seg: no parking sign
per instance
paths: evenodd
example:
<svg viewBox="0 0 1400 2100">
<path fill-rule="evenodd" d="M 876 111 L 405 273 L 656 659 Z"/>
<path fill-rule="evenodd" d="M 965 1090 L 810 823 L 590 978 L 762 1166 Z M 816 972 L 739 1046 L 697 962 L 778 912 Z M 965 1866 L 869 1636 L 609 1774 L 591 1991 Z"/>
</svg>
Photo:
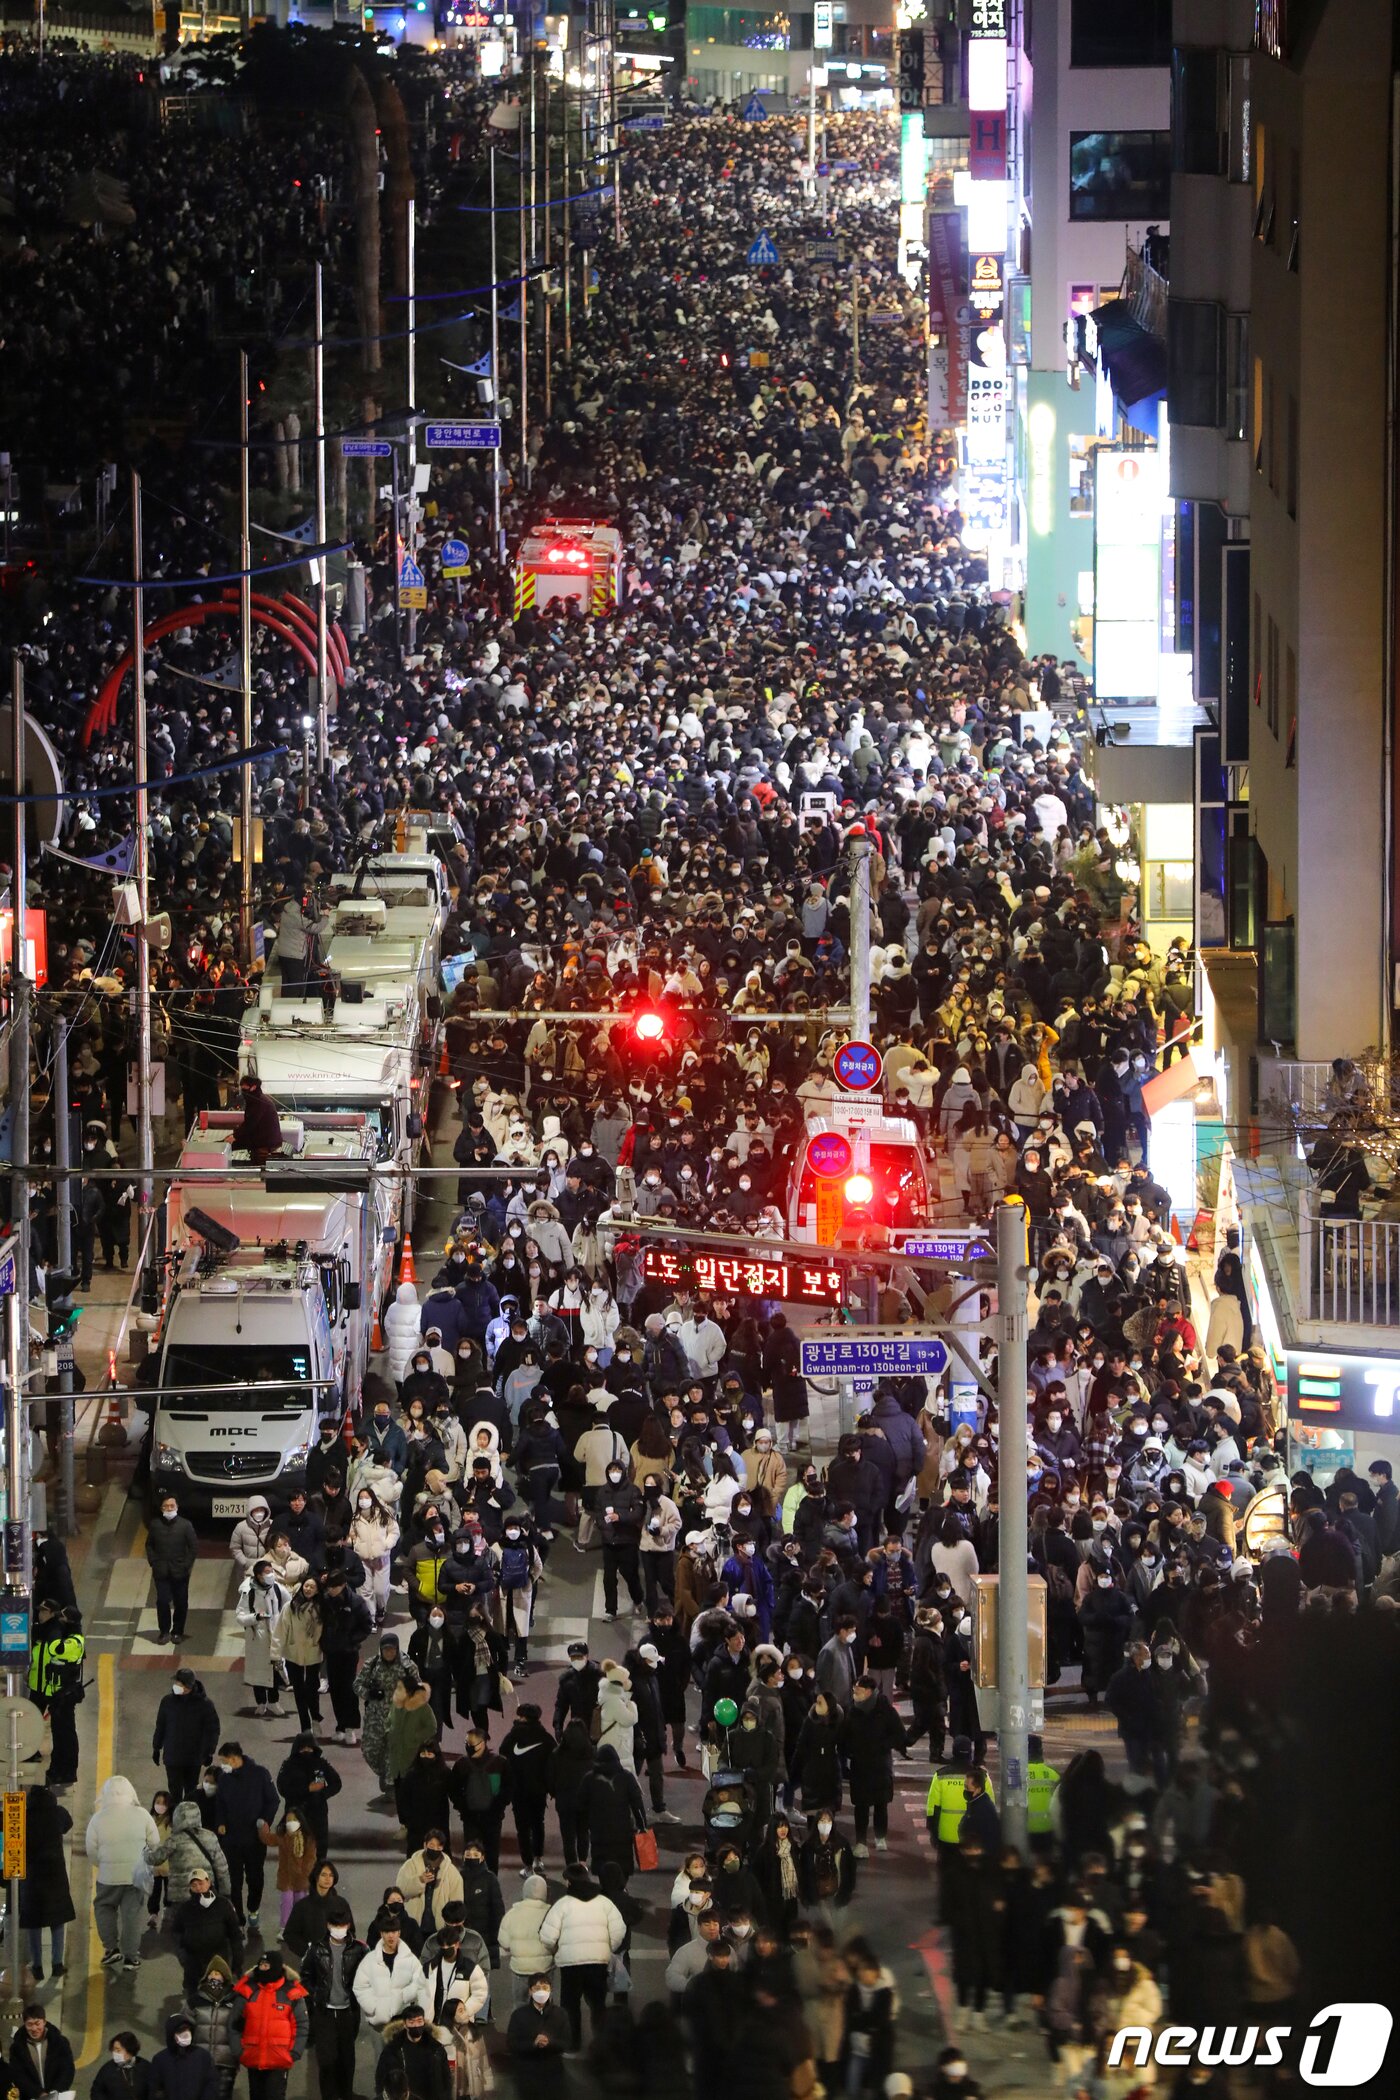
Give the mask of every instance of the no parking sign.
<svg viewBox="0 0 1400 2100">
<path fill-rule="evenodd" d="M 850 1091 L 867 1093 L 878 1085 L 882 1070 L 882 1059 L 876 1047 L 867 1041 L 857 1039 L 846 1042 L 837 1050 L 833 1062 L 833 1068 L 838 1081 Z"/>
</svg>

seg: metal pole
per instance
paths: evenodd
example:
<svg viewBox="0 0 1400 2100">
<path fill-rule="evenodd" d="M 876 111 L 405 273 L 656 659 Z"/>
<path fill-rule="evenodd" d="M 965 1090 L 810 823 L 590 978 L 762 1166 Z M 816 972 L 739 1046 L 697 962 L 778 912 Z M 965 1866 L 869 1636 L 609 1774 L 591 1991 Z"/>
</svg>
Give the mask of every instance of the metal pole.
<svg viewBox="0 0 1400 2100">
<path fill-rule="evenodd" d="M 813 45 L 809 67 L 808 130 L 808 143 L 807 154 L 810 172 L 809 177 L 814 197 L 816 193 L 816 84 L 817 58 L 815 40 L 815 12 L 813 18 Z"/>
<path fill-rule="evenodd" d="M 572 287 L 572 242 L 571 205 L 566 200 L 563 206 L 562 246 L 563 252 L 563 312 L 564 354 L 566 366 L 571 365 L 572 345 L 572 322 L 571 309 Z M 571 162 L 569 140 L 570 110 L 570 92 L 566 71 L 563 83 L 562 179 L 564 200 L 571 196 Z"/>
<path fill-rule="evenodd" d="M 323 266 L 318 262 L 315 267 L 315 346 L 313 370 L 316 455 L 316 533 L 318 546 L 327 543 L 326 454 L 323 330 Z M 329 767 L 328 577 L 326 556 L 319 557 L 316 566 L 317 662 L 317 773 L 324 777 Z"/>
<path fill-rule="evenodd" d="M 407 398 L 410 415 L 407 428 L 408 490 L 407 553 L 415 563 L 418 557 L 418 503 L 416 481 L 416 424 L 413 419 L 416 408 L 416 210 L 414 197 L 407 199 Z M 417 609 L 410 605 L 408 615 L 407 653 L 416 654 Z"/>
<path fill-rule="evenodd" d="M 500 367 L 497 227 L 496 218 L 496 147 L 492 141 L 489 151 L 489 177 L 491 265 L 490 315 L 491 319 L 491 371 L 494 411 L 500 417 Z M 490 456 L 493 487 L 493 526 L 495 557 L 498 563 L 505 557 L 501 517 L 501 453 L 495 450 Z"/>
<path fill-rule="evenodd" d="M 850 906 L 850 1001 L 852 1034 L 858 1040 L 868 1040 L 871 1026 L 870 885 L 870 863 L 874 844 L 866 834 L 856 834 L 850 842 L 852 856 Z"/>
<path fill-rule="evenodd" d="M 16 800 L 14 828 L 10 1070 L 12 1129 L 11 1210 L 17 1237 L 15 1287 L 9 1302 L 7 1385 L 5 1415 L 6 1519 L 22 1526 L 20 1565 L 14 1568 L 9 1550 L 5 1556 L 5 1589 L 27 1592 L 31 1565 L 29 1462 L 31 1438 L 26 1399 L 29 1353 L 31 1269 L 29 1158 L 30 1042 L 32 988 L 26 970 L 27 804 Z M 21 1883 L 18 1877 L 9 1881 L 6 1945 L 5 2029 L 12 2034 L 19 2029 L 22 2007 Z M 24 790 L 24 676 L 21 658 L 13 658 L 11 774 L 18 795 Z M 7 1787 L 12 1794 L 23 1794 L 18 1712 L 12 1709 L 9 1726 Z M 15 1701 L 25 1698 L 27 1671 L 21 1657 L 6 1659 L 6 1694 Z"/>
<path fill-rule="evenodd" d="M 1027 1228 L 1025 1207 L 1018 1198 L 1005 1201 L 997 1211 L 999 1341 L 998 1378 L 1001 1476 L 998 1602 L 999 1743 L 1002 1795 L 1000 1806 L 1003 1843 L 1024 1850 L 1027 1840 L 1027 1769 L 1030 1710 L 1028 1639 L 1028 1534 L 1026 1473 L 1028 1276 Z"/>
<path fill-rule="evenodd" d="M 58 1531 L 67 1539 L 77 1535 L 75 1456 L 75 1428 L 70 1340 L 61 1345 L 57 1375 L 60 1400 L 60 1483 Z M 60 1171 L 71 1165 L 68 1047 L 68 1022 L 61 1011 L 54 1021 L 53 1050 L 53 1097 L 55 1106 L 54 1157 Z M 72 1206 L 67 1182 L 57 1188 L 55 1240 L 58 1271 L 72 1273 Z"/>
<path fill-rule="evenodd" d="M 528 490 L 530 483 L 530 466 L 528 444 L 528 333 L 529 287 L 526 280 L 527 259 L 526 174 L 523 156 L 524 128 L 522 123 L 522 156 L 518 164 L 518 241 L 520 285 L 517 290 L 520 314 L 519 323 L 520 384 L 519 393 L 520 472 L 522 488 Z M 532 45 L 529 60 L 533 79 L 534 52 Z M 533 156 L 533 136 L 530 148 Z"/>
<path fill-rule="evenodd" d="M 144 934 L 150 915 L 150 854 L 147 737 L 143 627 L 144 615 L 142 501 L 140 473 L 133 471 L 131 479 L 133 562 L 133 635 L 135 806 L 135 877 L 138 889 L 139 924 L 136 942 L 138 1039 L 136 1065 L 140 1178 L 137 1247 L 146 1246 L 153 1204 L 152 1045 L 150 949 Z M 245 897 L 251 899 L 251 768 L 244 768 L 243 879 Z M 251 746 L 249 673 L 245 654 L 244 716 L 245 749 Z M 156 1298 L 154 1256 L 159 1250 L 153 1245 L 153 1264 L 146 1295 Z M 249 457 L 246 442 L 242 454 L 245 492 Z M 245 533 L 241 566 L 249 567 L 248 543 Z M 246 358 L 242 378 L 246 430 Z"/>
<path fill-rule="evenodd" d="M 552 303 L 551 299 L 552 235 L 552 200 L 550 74 L 546 63 L 543 81 L 544 124 L 543 129 L 543 256 L 544 263 L 543 296 L 544 412 L 547 424 L 552 416 Z"/>
<path fill-rule="evenodd" d="M 858 259 L 852 259 L 852 379 L 858 383 L 860 376 L 859 316 L 861 284 Z"/>
<path fill-rule="evenodd" d="M 248 362 L 246 353 L 240 353 L 240 574 L 239 589 L 240 638 L 241 728 L 243 749 L 251 749 L 253 740 L 250 470 L 250 418 Z M 253 866 L 253 769 L 242 768 L 240 812 L 240 917 L 241 957 L 246 970 L 253 964 L 254 871 Z"/>
<path fill-rule="evenodd" d="M 391 452 L 391 483 L 393 554 L 393 585 L 395 605 L 394 626 L 397 665 L 402 669 L 404 655 L 402 606 L 399 584 L 404 544 L 400 526 L 400 490 L 398 445 L 394 442 Z"/>
</svg>

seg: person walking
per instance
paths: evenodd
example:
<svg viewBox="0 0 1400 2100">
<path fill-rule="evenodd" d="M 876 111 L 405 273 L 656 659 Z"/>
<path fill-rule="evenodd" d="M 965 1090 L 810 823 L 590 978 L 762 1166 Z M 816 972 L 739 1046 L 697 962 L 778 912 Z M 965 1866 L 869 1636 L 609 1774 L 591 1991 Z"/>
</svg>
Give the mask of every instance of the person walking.
<svg viewBox="0 0 1400 2100">
<path fill-rule="evenodd" d="M 242 1925 L 229 1897 L 215 1891 L 209 1868 L 197 1865 L 187 1876 L 185 1900 L 172 1912 L 171 1927 L 176 1951 L 182 1963 L 184 1993 L 187 2001 L 198 1988 L 212 1961 L 226 1962 L 232 1975 L 242 1967 L 244 1949 Z"/>
<path fill-rule="evenodd" d="M 241 2043 L 240 2061 L 248 2072 L 250 2100 L 285 2100 L 289 2070 L 305 2051 L 308 2033 L 307 1991 L 300 1981 L 285 1970 L 281 1956 L 265 1950 L 248 1973 L 235 1986 L 235 1995 L 241 2002 L 241 2013 L 236 2005 L 233 2022 Z"/>
<path fill-rule="evenodd" d="M 217 2082 L 218 2100 L 228 2100 L 240 2065 L 240 2044 L 233 2031 L 234 2011 L 237 2002 L 234 1992 L 235 1968 L 217 1955 L 209 1963 L 195 1990 L 186 1994 L 178 2015 L 191 2024 L 193 2048 L 205 2050 L 213 2061 Z"/>
<path fill-rule="evenodd" d="M 257 1925 L 263 1896 L 266 1849 L 279 1809 L 278 1793 L 268 1770 L 246 1756 L 238 1742 L 226 1742 L 219 1747 L 216 1762 L 218 1773 L 214 1798 L 214 1825 L 229 1865 L 231 1898 L 242 1929 Z"/>
<path fill-rule="evenodd" d="M 190 2015 L 182 2011 L 167 2019 L 165 2046 L 151 2058 L 150 2100 L 218 2100 L 219 2078 L 212 2054 L 195 2041 L 195 2023 Z"/>
<path fill-rule="evenodd" d="M 189 1581 L 198 1555 L 198 1539 L 193 1524 L 181 1514 L 175 1495 L 167 1491 L 161 1499 L 159 1520 L 149 1528 L 146 1545 L 146 1556 L 155 1587 L 158 1641 L 179 1644 L 184 1640 L 188 1610 Z"/>
<path fill-rule="evenodd" d="M 622 1914 L 581 1865 L 566 1869 L 566 1893 L 552 1905 L 538 1929 L 541 1942 L 553 1957 L 558 1973 L 561 2002 L 568 2019 L 573 2050 L 582 2046 L 582 2006 L 588 2002 L 595 2034 L 600 2030 L 606 2006 L 609 1970 L 613 1955 L 620 1953 L 628 1934 Z"/>
<path fill-rule="evenodd" d="M 307 1733 L 321 1728 L 320 1679 L 323 1660 L 324 1615 L 320 1579 L 309 1573 L 294 1586 L 289 1602 L 273 1625 L 271 1644 L 272 1662 L 286 1673 L 295 1702 L 299 1727 Z"/>
<path fill-rule="evenodd" d="M 78 1610 L 46 1597 L 37 1612 L 37 1628 L 31 1652 L 29 1679 L 30 1699 L 50 1723 L 51 1753 L 45 1784 L 62 1790 L 76 1783 L 80 1761 L 75 1708 L 83 1701 L 85 1642 Z"/>
<path fill-rule="evenodd" d="M 877 1688 L 873 1677 L 863 1673 L 854 1683 L 851 1704 L 840 1730 L 841 1747 L 847 1763 L 855 1830 L 854 1854 L 858 1860 L 867 1857 L 867 1837 L 873 1815 L 875 1849 L 882 1853 L 888 1851 L 888 1811 L 894 1795 L 894 1756 L 907 1750 L 905 1732 L 892 1703 Z"/>
<path fill-rule="evenodd" d="M 169 1690 L 160 1698 L 152 1740 L 152 1763 L 163 1763 L 172 1807 L 197 1799 L 199 1776 L 213 1758 L 219 1737 L 219 1714 L 197 1674 L 187 1666 L 176 1669 Z"/>
<path fill-rule="evenodd" d="M 204 1824 L 199 1801 L 184 1801 L 172 1808 L 169 1829 L 159 1846 L 149 1856 L 149 1864 L 166 1869 L 172 1897 L 187 1889 L 190 1875 L 198 1869 L 208 1870 L 215 1890 L 222 1896 L 230 1895 L 231 1881 L 227 1860 L 216 1834 Z"/>
<path fill-rule="evenodd" d="M 321 1594 L 321 1650 L 335 1725 L 331 1740 L 338 1743 L 356 1745 L 361 1741 L 362 1712 L 356 1687 L 362 1644 L 372 1631 L 372 1614 L 367 1602 L 352 1589 L 343 1568 L 327 1571 Z"/>
<path fill-rule="evenodd" d="M 113 2034 L 108 2044 L 107 2059 L 95 2074 L 90 2091 L 92 2100 L 149 2100 L 151 2081 L 151 2065 L 140 2053 L 140 2040 L 128 2030 Z"/>
<path fill-rule="evenodd" d="M 280 1672 L 274 1656 L 274 1631 L 291 1598 L 288 1588 L 278 1580 L 269 1559 L 259 1557 L 239 1588 L 234 1615 L 244 1630 L 244 1684 L 252 1693 L 254 1707 L 241 1709 L 241 1714 L 280 1718 L 283 1711 L 280 1701 Z"/>
<path fill-rule="evenodd" d="M 325 1932 L 308 1945 L 299 1972 L 308 1995 L 309 2038 L 318 2073 L 320 2100 L 353 2100 L 356 2044 L 362 2015 L 354 1990 L 356 1973 L 369 1952 L 364 1942 L 354 1936 L 349 1905 L 341 1898 L 333 1895 L 327 1904 Z"/>
<path fill-rule="evenodd" d="M 134 1972 L 140 1967 L 140 1942 L 145 1919 L 145 1900 L 153 1881 L 147 1853 L 159 1844 L 159 1833 L 151 1814 L 143 1807 L 130 1780 L 118 1774 L 105 1781 L 85 1834 L 85 1851 L 97 1874 L 92 1912 L 103 1947 L 102 1965 Z"/>
</svg>

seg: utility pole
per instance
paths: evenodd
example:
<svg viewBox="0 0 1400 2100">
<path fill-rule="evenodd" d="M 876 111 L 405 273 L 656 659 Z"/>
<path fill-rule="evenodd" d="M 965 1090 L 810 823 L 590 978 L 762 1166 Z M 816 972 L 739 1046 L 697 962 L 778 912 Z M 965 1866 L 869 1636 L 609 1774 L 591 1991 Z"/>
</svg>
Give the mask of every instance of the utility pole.
<svg viewBox="0 0 1400 2100">
<path fill-rule="evenodd" d="M 852 372 L 853 380 L 858 382 L 860 378 L 859 312 L 860 308 L 861 284 L 860 272 L 858 259 L 853 257 L 852 264 Z"/>
<path fill-rule="evenodd" d="M 997 1211 L 998 1307 L 999 1337 L 997 1386 L 1002 1492 L 1000 1499 L 997 1672 L 999 1691 L 999 1745 L 1002 1787 L 1001 1814 L 1003 1843 L 1024 1849 L 1027 1839 L 1027 1767 L 1030 1712 L 1028 1546 L 1026 1459 L 1027 1385 L 1027 1215 L 1018 1197 L 1004 1201 Z"/>
<path fill-rule="evenodd" d="M 239 581 L 241 732 L 243 750 L 250 750 L 253 742 L 250 469 L 250 420 L 248 358 L 245 351 L 239 357 L 240 499 L 240 577 Z M 253 965 L 253 917 L 254 909 L 252 768 L 242 768 L 240 811 L 240 921 L 241 959 L 246 971 Z M 144 692 L 138 688 L 137 709 L 144 725 Z M 144 764 L 138 760 L 138 778 L 145 779 Z M 137 590 L 138 605 L 142 594 Z"/>
<path fill-rule="evenodd" d="M 61 1343 L 57 1372 L 60 1412 L 59 1528 L 64 1538 L 77 1536 L 75 1456 L 75 1428 L 70 1338 L 65 1337 Z M 61 1009 L 55 1018 L 52 1045 L 53 1054 L 54 1148 L 55 1164 L 61 1173 L 71 1166 L 68 1046 L 68 1021 Z M 72 1208 L 70 1184 L 66 1179 L 58 1186 L 55 1221 L 56 1267 L 61 1272 L 72 1273 Z"/>
<path fill-rule="evenodd" d="M 543 127 L 543 354 L 544 416 L 547 424 L 552 415 L 552 324 L 551 277 L 553 241 L 552 232 L 552 195 L 550 75 L 546 64 L 543 81 L 544 122 Z"/>
<path fill-rule="evenodd" d="M 871 864 L 873 841 L 861 831 L 851 837 L 850 948 L 850 994 L 852 1035 L 857 1040 L 869 1040 L 871 1025 L 871 981 L 870 936 Z"/>
<path fill-rule="evenodd" d="M 489 148 L 489 178 L 491 269 L 490 313 L 491 323 L 491 355 L 490 360 L 493 406 L 496 416 L 500 415 L 499 297 L 498 290 L 498 248 L 496 218 L 496 148 L 493 141 Z M 493 535 L 494 554 L 498 564 L 503 560 L 504 552 L 501 518 L 501 454 L 497 451 L 491 454 Z"/>
<path fill-rule="evenodd" d="M 563 260 L 563 313 L 564 355 L 566 367 L 571 366 L 572 348 L 572 208 L 569 200 L 571 193 L 571 162 L 569 136 L 570 114 L 570 92 L 566 72 L 562 83 L 563 105 L 562 158 L 563 206 L 562 246 Z"/>
<path fill-rule="evenodd" d="M 407 201 L 407 229 L 406 252 L 407 282 L 407 402 L 409 413 L 407 429 L 408 508 L 406 552 L 416 563 L 418 547 L 418 513 L 416 445 L 416 204 L 411 195 Z M 410 606 L 408 614 L 408 654 L 416 653 L 417 609 Z"/>
<path fill-rule="evenodd" d="M 145 932 L 150 916 L 150 858 L 148 768 L 143 625 L 144 617 L 142 504 L 141 477 L 134 469 L 131 478 L 133 565 L 133 639 L 135 807 L 135 876 L 138 892 L 138 924 L 136 942 L 138 1040 L 136 1062 L 139 1162 L 138 1260 L 147 1247 L 153 1206 L 152 1043 L 150 951 Z M 249 952 L 251 948 L 251 860 L 252 854 L 251 767 L 243 767 L 242 876 Z M 250 566 L 246 522 L 247 479 L 248 475 L 246 357 L 242 361 L 242 392 L 245 439 L 242 451 L 245 511 L 242 563 L 245 573 Z M 245 639 L 243 704 L 245 748 L 252 746 L 250 672 Z M 144 1293 L 151 1308 L 158 1302 L 156 1249 L 153 1244 Z M 246 572 L 242 580 L 245 593 L 250 579 Z"/>
<path fill-rule="evenodd" d="M 22 658 L 13 656 L 11 773 L 16 792 L 12 882 L 10 1084 L 12 1123 L 11 1208 L 15 1231 L 15 1286 L 8 1302 L 8 1336 L 5 1425 L 6 1511 L 4 1569 L 6 1600 L 13 1608 L 31 1596 L 32 1540 L 30 1532 L 30 1429 L 27 1400 L 29 1360 L 31 1270 L 30 1185 L 26 1168 L 31 1156 L 29 1124 L 32 987 L 26 969 L 27 806 L 24 802 L 24 676 Z M 18 2032 L 22 2008 L 21 1880 L 15 1876 L 9 1881 L 6 1945 L 5 2031 Z M 27 1660 L 16 1654 L 5 1658 L 5 1685 L 9 1700 L 7 1792 L 24 1799 L 18 1703 L 26 1698 Z"/>
<path fill-rule="evenodd" d="M 318 547 L 327 544 L 326 453 L 323 323 L 323 270 L 319 260 L 315 266 L 315 347 L 313 363 L 316 477 L 315 488 L 316 503 L 315 528 Z M 317 664 L 317 773 L 324 779 L 329 767 L 328 614 L 327 558 L 323 553 L 316 561 Z"/>
<path fill-rule="evenodd" d="M 519 403 L 520 476 L 522 489 L 528 490 L 530 483 L 530 465 L 528 443 L 528 335 L 529 289 L 527 267 L 526 170 L 524 156 L 525 129 L 522 110 L 521 153 L 518 163 L 518 266 L 520 281 L 517 291 L 519 310 L 519 345 L 520 367 Z M 533 182 L 534 137 L 533 132 L 533 83 L 535 54 L 532 42 L 528 56 L 531 122 L 530 132 L 531 178 Z"/>
</svg>

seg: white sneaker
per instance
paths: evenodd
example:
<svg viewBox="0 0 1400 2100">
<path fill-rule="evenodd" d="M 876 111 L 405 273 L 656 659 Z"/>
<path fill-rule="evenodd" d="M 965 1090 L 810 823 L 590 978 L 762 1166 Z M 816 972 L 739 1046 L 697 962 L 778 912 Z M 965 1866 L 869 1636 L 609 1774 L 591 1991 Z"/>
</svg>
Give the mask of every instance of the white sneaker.
<svg viewBox="0 0 1400 2100">
<path fill-rule="evenodd" d="M 863 1861 L 869 1857 L 869 1847 L 864 1843 L 857 1842 L 852 1848 L 853 1857 Z"/>
<path fill-rule="evenodd" d="M 888 1842 L 885 1838 L 876 1837 L 874 1841 L 874 1845 L 876 1852 L 885 1853 L 889 1850 Z"/>
<path fill-rule="evenodd" d="M 659 1811 L 652 1811 L 652 1819 L 654 1823 L 677 1824 L 682 1819 L 675 1813 L 664 1809 Z"/>
</svg>

